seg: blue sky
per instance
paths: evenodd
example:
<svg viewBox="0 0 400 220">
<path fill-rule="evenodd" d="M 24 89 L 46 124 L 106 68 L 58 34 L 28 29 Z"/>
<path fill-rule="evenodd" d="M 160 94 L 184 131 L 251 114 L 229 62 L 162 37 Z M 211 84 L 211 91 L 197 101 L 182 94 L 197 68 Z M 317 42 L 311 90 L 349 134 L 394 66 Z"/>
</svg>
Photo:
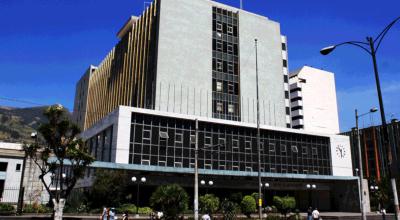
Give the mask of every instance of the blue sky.
<svg viewBox="0 0 400 220">
<path fill-rule="evenodd" d="M 75 88 L 75 84 L 90 63 L 97 65 L 117 42 L 116 33 L 130 15 L 138 15 L 143 9 L 143 0 L 120 0 L 116 1 L 106 0 L 57 0 L 51 1 L 39 0 L 35 1 L 27 0 L 0 0 L 0 97 L 14 98 L 42 104 L 60 103 L 72 109 Z M 318 54 L 321 47 L 348 40 L 364 40 L 367 35 L 375 36 L 392 20 L 400 15 L 400 0 L 384 0 L 378 1 L 366 0 L 346 1 L 342 0 L 328 1 L 315 0 L 299 1 L 288 1 L 244 0 L 244 9 L 267 17 L 280 23 L 282 33 L 288 37 L 289 63 L 290 71 L 305 65 L 321 68 L 335 73 L 339 108 L 341 130 L 346 130 L 354 126 L 354 109 L 358 108 L 362 113 L 373 106 L 378 107 L 375 85 L 370 58 L 364 51 L 348 46 L 339 48 L 329 56 L 324 57 Z M 383 91 L 384 101 L 388 120 L 392 114 L 400 119 L 400 21 L 389 33 L 382 44 L 378 54 L 378 61 Z M 362 127 L 379 123 L 379 113 L 371 117 L 365 117 L 361 122 Z M 0 98 L 0 105 L 24 107 L 33 105 L 2 100 Z M 220 0 L 220 2 L 239 7 L 239 0 Z"/>
</svg>

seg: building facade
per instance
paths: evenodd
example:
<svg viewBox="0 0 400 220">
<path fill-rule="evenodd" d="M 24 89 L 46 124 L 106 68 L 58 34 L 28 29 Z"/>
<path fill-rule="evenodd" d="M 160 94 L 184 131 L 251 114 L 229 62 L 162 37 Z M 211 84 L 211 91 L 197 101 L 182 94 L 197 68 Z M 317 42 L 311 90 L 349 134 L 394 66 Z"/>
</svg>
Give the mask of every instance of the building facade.
<svg viewBox="0 0 400 220">
<path fill-rule="evenodd" d="M 364 173 L 364 177 L 371 180 L 373 179 L 379 182 L 381 179 L 389 174 L 388 170 L 387 151 L 388 153 L 387 145 L 385 148 L 384 142 L 382 126 L 371 126 L 366 128 L 360 129 L 361 155 Z M 397 149 L 397 157 L 399 157 L 400 147 L 400 123 L 396 120 L 392 120 L 392 122 L 387 125 L 388 136 L 391 144 L 395 145 Z M 355 130 L 350 131 L 342 133 L 349 136 L 351 145 L 353 166 L 355 168 L 359 167 L 359 158 L 357 142 L 357 134 Z"/>
<path fill-rule="evenodd" d="M 287 108 L 288 87 L 284 82 L 287 77 L 287 38 L 281 35 L 280 24 L 265 17 L 234 8 L 211 1 L 199 0 L 190 1 L 180 0 L 156 0 L 138 17 L 131 17 L 118 33 L 119 42 L 97 68 L 89 68 L 90 74 L 85 74 L 77 85 L 77 94 L 73 113 L 85 130 L 120 105 L 152 109 L 156 110 L 246 122 L 256 122 L 256 64 L 255 39 L 258 39 L 258 60 L 260 95 L 261 123 L 281 127 L 290 127 L 290 112 Z"/>
<path fill-rule="evenodd" d="M 17 203 L 19 195 L 23 167 L 24 165 L 24 153 L 22 144 L 16 143 L 12 143 L 0 142 L 0 202 L 11 203 Z M 49 198 L 47 193 L 38 177 L 40 175 L 40 171 L 36 165 L 32 160 L 28 159 L 25 162 L 25 171 L 23 181 L 24 193 L 23 199 L 25 203 L 31 204 L 35 203 L 40 204 L 48 203 Z"/>
<path fill-rule="evenodd" d="M 131 17 L 117 35 L 121 40 L 100 65 L 89 76 L 86 96 L 78 94 L 77 99 L 88 99 L 78 103 L 87 103 L 82 120 L 82 137 L 96 160 L 77 187 L 89 187 L 93 181 L 94 171 L 99 168 L 128 170 L 130 175 L 146 176 L 148 180 L 141 188 L 145 196 L 161 184 L 177 183 L 188 189 L 193 189 L 194 155 L 194 140 L 198 139 L 199 149 L 199 166 L 201 178 L 215 179 L 214 193 L 225 197 L 228 192 L 242 190 L 252 192 L 258 189 L 257 174 L 260 169 L 263 181 L 271 182 L 271 190 L 266 201 L 271 201 L 273 195 L 295 195 L 300 209 L 306 209 L 310 204 L 322 210 L 353 211 L 358 209 L 357 178 L 353 176 L 349 138 L 332 132 L 302 131 L 290 128 L 295 112 L 291 111 L 289 87 L 287 39 L 280 33 L 280 24 L 262 16 L 208 0 L 155 0 L 140 17 Z M 257 163 L 258 151 L 256 140 L 257 129 L 256 62 L 259 75 L 261 140 L 260 145 L 261 165 Z M 307 184 L 314 184 L 317 188 L 307 189 Z M 199 124 L 198 137 L 195 128 L 196 120 Z M 83 113 L 77 110 L 76 115 Z"/>
<path fill-rule="evenodd" d="M 300 69 L 291 73 L 289 82 L 290 82 L 291 113 L 292 121 L 292 127 L 296 129 L 303 129 L 307 131 L 320 132 L 334 134 L 339 134 L 339 124 L 337 102 L 335 83 L 334 74 L 330 72 L 311 67 L 305 66 Z"/>
</svg>

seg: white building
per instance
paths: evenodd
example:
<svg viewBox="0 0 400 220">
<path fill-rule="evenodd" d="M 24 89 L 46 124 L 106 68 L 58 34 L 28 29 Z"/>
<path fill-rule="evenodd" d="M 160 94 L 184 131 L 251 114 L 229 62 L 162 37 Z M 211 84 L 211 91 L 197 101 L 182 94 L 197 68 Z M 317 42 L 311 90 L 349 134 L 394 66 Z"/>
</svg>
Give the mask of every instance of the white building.
<svg viewBox="0 0 400 220">
<path fill-rule="evenodd" d="M 0 198 L 1 198 L 0 202 L 17 203 L 20 189 L 21 178 L 23 170 L 23 160 L 24 156 L 23 145 L 19 143 L 12 143 L 0 142 Z M 24 203 L 46 203 L 49 199 L 47 193 L 38 177 L 40 175 L 40 171 L 34 162 L 29 159 L 26 161 L 25 172 L 23 180 L 24 194 Z"/>
<path fill-rule="evenodd" d="M 291 73 L 289 81 L 290 85 L 291 110 L 292 124 L 292 128 L 303 129 L 307 131 L 334 134 L 339 134 L 339 129 L 338 110 L 334 74 L 330 72 L 307 66 L 305 66 L 300 69 Z"/>
</svg>

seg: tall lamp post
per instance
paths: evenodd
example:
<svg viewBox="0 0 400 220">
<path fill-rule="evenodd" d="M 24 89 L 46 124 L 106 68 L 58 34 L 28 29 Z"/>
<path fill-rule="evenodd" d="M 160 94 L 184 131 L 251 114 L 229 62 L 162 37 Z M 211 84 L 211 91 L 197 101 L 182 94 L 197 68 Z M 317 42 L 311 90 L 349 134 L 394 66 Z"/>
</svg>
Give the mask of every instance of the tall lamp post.
<svg viewBox="0 0 400 220">
<path fill-rule="evenodd" d="M 202 186 L 206 186 L 206 194 L 208 194 L 208 187 L 206 185 L 206 181 L 205 180 L 201 180 L 200 183 Z M 211 186 L 209 187 L 213 186 L 214 182 L 211 180 L 209 181 L 208 182 L 208 186 Z"/>
<path fill-rule="evenodd" d="M 255 45 L 256 65 L 256 90 L 257 110 L 257 141 L 258 169 L 258 205 L 259 219 L 261 220 L 262 218 L 262 205 L 261 186 L 262 185 L 261 178 L 261 159 L 260 140 L 260 119 L 259 100 L 259 95 L 258 76 L 258 47 L 257 43 L 258 41 L 259 40 L 255 39 Z"/>
<path fill-rule="evenodd" d="M 264 204 L 265 207 L 266 201 L 266 195 L 265 194 L 266 188 L 269 188 L 270 186 L 271 185 L 267 182 L 263 184 L 261 184 L 261 186 L 263 189 Z"/>
<path fill-rule="evenodd" d="M 133 182 L 137 184 L 137 189 L 136 204 L 136 216 L 140 215 L 139 214 L 138 212 L 139 202 L 139 188 L 140 182 L 145 183 L 146 181 L 146 177 L 142 177 L 140 180 L 140 181 L 134 176 L 131 178 L 132 182 Z"/>
<path fill-rule="evenodd" d="M 386 26 L 380 34 L 374 39 L 371 37 L 367 37 L 366 41 L 350 41 L 344 42 L 336 45 L 325 47 L 319 52 L 323 55 L 327 55 L 333 51 L 337 47 L 343 45 L 351 45 L 356 46 L 364 50 L 370 55 L 372 59 L 379 102 L 381 118 L 383 128 L 384 148 L 388 148 L 390 155 L 388 154 L 385 155 L 388 160 L 389 172 L 391 180 L 392 191 L 394 200 L 395 214 L 396 219 L 399 220 L 400 216 L 399 207 L 399 203 L 397 193 L 396 182 L 395 178 L 398 173 L 398 169 L 397 150 L 394 144 L 389 143 L 387 128 L 387 124 L 386 120 L 380 83 L 377 63 L 376 58 L 376 54 L 382 41 L 388 32 L 393 26 L 396 22 L 400 20 L 400 16 L 394 20 L 390 24 Z M 382 149 L 382 150 L 386 151 L 386 149 Z M 390 148 L 388 145 L 390 144 Z"/>
<path fill-rule="evenodd" d="M 358 155 L 359 163 L 359 182 L 360 200 L 360 209 L 362 217 L 363 220 L 366 220 L 366 213 L 364 205 L 364 199 L 363 182 L 362 184 L 363 178 L 363 168 L 361 152 L 361 145 L 359 129 L 359 118 L 368 114 L 376 112 L 378 110 L 375 108 L 371 108 L 369 112 L 359 115 L 357 108 L 355 111 L 356 124 L 357 140 Z"/>
</svg>

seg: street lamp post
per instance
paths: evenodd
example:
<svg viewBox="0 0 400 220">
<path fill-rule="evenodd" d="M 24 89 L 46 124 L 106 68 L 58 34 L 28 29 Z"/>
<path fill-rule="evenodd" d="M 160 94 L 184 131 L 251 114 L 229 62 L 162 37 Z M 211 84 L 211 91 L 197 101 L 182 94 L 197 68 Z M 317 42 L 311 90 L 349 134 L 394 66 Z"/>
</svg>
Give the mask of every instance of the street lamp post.
<svg viewBox="0 0 400 220">
<path fill-rule="evenodd" d="M 366 213 L 364 205 L 364 199 L 363 182 L 362 184 L 363 178 L 363 168 L 361 152 L 361 145 L 359 129 L 359 118 L 368 114 L 376 112 L 378 110 L 375 108 L 371 108 L 369 112 L 360 115 L 359 116 L 357 108 L 355 111 L 356 124 L 357 140 L 358 155 L 359 163 L 359 181 L 360 201 L 360 209 L 362 217 L 363 220 L 366 220 Z"/>
<path fill-rule="evenodd" d="M 261 159 L 260 140 L 260 119 L 259 100 L 259 95 L 258 76 L 258 50 L 257 39 L 255 39 L 255 45 L 256 65 L 256 90 L 257 110 L 257 142 L 258 162 L 258 205 L 259 219 L 261 220 L 262 218 L 262 206 L 261 187 L 261 183 L 262 185 L 261 178 Z"/>
<path fill-rule="evenodd" d="M 388 158 L 389 173 L 391 180 L 392 191 L 394 200 L 395 214 L 396 219 L 399 220 L 400 218 L 399 203 L 397 193 L 396 183 L 395 176 L 398 175 L 398 169 L 397 150 L 394 144 L 390 144 L 387 132 L 387 125 L 383 102 L 379 76 L 376 57 L 376 54 L 382 41 L 388 32 L 395 23 L 400 20 L 400 17 L 398 17 L 385 27 L 381 33 L 374 39 L 371 37 L 366 38 L 367 41 L 359 42 L 361 41 L 349 41 L 338 44 L 333 46 L 329 46 L 321 49 L 320 53 L 323 55 L 327 55 L 333 51 L 336 47 L 347 44 L 359 47 L 365 51 L 371 56 L 373 64 L 375 78 L 377 90 L 380 109 L 381 118 L 383 130 L 384 146 L 381 152 L 385 152 L 387 147 L 389 154 L 383 154 Z"/>
<path fill-rule="evenodd" d="M 133 182 L 137 184 L 137 189 L 136 204 L 136 216 L 139 216 L 138 210 L 139 204 L 139 188 L 140 182 L 145 183 L 146 181 L 146 177 L 142 177 L 140 180 L 140 181 L 134 176 L 131 178 L 132 182 Z"/>
</svg>

